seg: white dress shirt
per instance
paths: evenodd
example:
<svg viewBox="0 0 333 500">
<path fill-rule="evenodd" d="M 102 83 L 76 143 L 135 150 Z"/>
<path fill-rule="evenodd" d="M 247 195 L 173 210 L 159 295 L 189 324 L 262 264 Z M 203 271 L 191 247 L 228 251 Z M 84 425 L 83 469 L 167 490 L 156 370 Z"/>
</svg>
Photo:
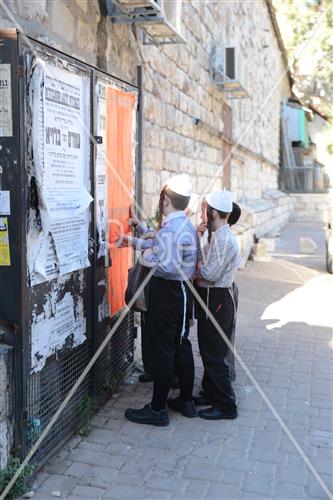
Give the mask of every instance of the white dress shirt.
<svg viewBox="0 0 333 500">
<path fill-rule="evenodd" d="M 235 237 L 232 233 L 228 224 L 227 223 L 212 233 L 211 242 L 204 245 L 201 251 L 201 257 L 203 262 L 200 268 L 201 279 L 198 280 L 198 285 L 202 287 L 213 287 L 230 288 L 235 279 L 236 273 L 240 264 L 240 253 L 237 241 Z"/>
</svg>

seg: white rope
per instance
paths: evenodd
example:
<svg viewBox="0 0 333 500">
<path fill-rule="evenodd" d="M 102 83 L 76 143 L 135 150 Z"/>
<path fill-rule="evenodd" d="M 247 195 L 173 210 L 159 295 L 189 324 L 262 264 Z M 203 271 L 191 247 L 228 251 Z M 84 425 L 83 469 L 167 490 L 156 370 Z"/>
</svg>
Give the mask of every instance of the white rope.
<svg viewBox="0 0 333 500">
<path fill-rule="evenodd" d="M 187 301 L 187 295 L 185 286 L 181 280 L 181 286 L 183 293 L 184 298 L 183 317 L 183 322 L 181 334 L 181 342 L 182 344 L 182 340 L 186 332 L 186 319 Z"/>
</svg>

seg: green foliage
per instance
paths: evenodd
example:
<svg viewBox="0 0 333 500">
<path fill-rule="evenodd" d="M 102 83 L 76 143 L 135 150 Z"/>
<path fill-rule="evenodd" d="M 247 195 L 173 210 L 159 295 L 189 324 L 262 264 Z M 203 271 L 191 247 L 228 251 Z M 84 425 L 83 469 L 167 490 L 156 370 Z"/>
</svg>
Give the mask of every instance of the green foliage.
<svg viewBox="0 0 333 500">
<path fill-rule="evenodd" d="M 156 229 L 158 228 L 159 212 L 159 210 L 157 209 L 154 216 L 147 219 L 147 222 L 148 226 Z"/>
<path fill-rule="evenodd" d="M 331 97 L 333 78 L 333 10 L 330 0 L 272 0 L 277 13 L 277 18 L 288 56 L 293 76 L 296 82 L 295 87 L 296 94 L 307 104 L 312 104 L 333 120 L 333 109 L 331 101 Z"/>
<path fill-rule="evenodd" d="M 109 391 L 111 394 L 114 393 L 118 386 L 120 381 L 120 376 L 112 376 L 108 374 L 108 375 L 105 376 L 103 383 L 103 388 L 105 391 Z"/>
<path fill-rule="evenodd" d="M 80 409 L 80 421 L 77 432 L 80 436 L 84 437 L 88 436 L 91 430 L 91 421 L 97 409 L 97 406 L 92 397 L 88 395 L 84 399 L 84 401 Z"/>
<path fill-rule="evenodd" d="M 29 418 L 28 420 L 27 433 L 27 437 L 29 441 L 33 443 L 36 442 L 39 437 L 41 433 L 41 420 L 38 418 Z"/>
<path fill-rule="evenodd" d="M 27 465 L 23 471 L 14 484 L 10 491 L 7 498 L 15 498 L 21 496 L 27 492 L 28 488 L 28 480 L 34 472 L 37 466 L 34 465 Z M 11 457 L 8 462 L 7 466 L 4 470 L 0 471 L 0 493 L 2 493 L 16 472 L 19 468 L 21 464 L 21 460 L 17 458 L 13 458 Z"/>
</svg>

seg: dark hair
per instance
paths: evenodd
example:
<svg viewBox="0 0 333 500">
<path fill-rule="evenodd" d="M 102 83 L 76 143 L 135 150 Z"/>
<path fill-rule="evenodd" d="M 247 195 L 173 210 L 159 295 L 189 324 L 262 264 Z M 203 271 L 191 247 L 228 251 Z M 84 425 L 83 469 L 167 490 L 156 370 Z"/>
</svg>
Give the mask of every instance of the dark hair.
<svg viewBox="0 0 333 500">
<path fill-rule="evenodd" d="M 161 225 L 163 214 L 163 203 L 166 195 L 169 197 L 172 205 L 176 210 L 185 210 L 190 202 L 190 197 L 180 195 L 169 189 L 166 184 L 162 189 L 160 194 L 159 203 L 159 207 L 158 224 L 159 228 Z"/>
<path fill-rule="evenodd" d="M 207 202 L 207 222 L 208 238 L 208 242 L 210 243 L 212 235 L 213 216 L 212 214 L 213 210 L 215 210 L 220 218 L 225 220 L 229 218 L 230 213 L 228 212 L 223 212 L 213 208 Z"/>
<path fill-rule="evenodd" d="M 240 206 L 236 203 L 233 202 L 232 208 L 232 212 L 230 214 L 228 218 L 228 224 L 231 226 L 237 223 L 241 215 L 241 210 Z"/>
</svg>

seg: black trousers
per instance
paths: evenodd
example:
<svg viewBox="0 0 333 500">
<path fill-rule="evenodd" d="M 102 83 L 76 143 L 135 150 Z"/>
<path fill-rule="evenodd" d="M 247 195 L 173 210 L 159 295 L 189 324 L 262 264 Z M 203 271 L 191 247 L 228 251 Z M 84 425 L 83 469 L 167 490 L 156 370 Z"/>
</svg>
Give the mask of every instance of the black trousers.
<svg viewBox="0 0 333 500">
<path fill-rule="evenodd" d="M 198 331 L 198 338 L 200 353 L 202 358 L 204 369 L 204 373 L 202 384 L 205 396 L 211 405 L 219 409 L 232 409 L 236 407 L 236 401 L 234 392 L 231 383 L 231 369 L 229 359 L 229 348 L 221 335 L 211 321 L 206 316 L 206 312 L 197 303 Z M 216 320 L 229 340 L 231 340 L 234 332 L 234 327 L 236 310 L 232 290 L 224 288 L 209 288 L 209 310 Z M 198 288 L 198 292 L 207 305 L 207 288 Z"/>
<path fill-rule="evenodd" d="M 187 317 L 190 306 L 189 290 L 184 282 L 168 280 L 152 277 L 149 284 L 149 311 L 145 314 L 144 342 L 145 368 L 147 364 L 153 377 L 153 389 L 152 408 L 157 411 L 164 408 L 174 373 L 178 374 L 180 389 L 180 398 L 185 401 L 191 401 L 194 381 L 194 363 L 191 343 L 188 338 L 189 324 Z M 181 339 L 184 317 L 184 296 L 182 282 L 185 289 L 187 306 L 185 322 L 185 336 Z"/>
<path fill-rule="evenodd" d="M 236 320 L 237 316 L 238 304 L 238 287 L 236 283 L 237 282 L 234 282 L 230 290 L 232 292 L 233 296 L 234 303 L 235 309 L 235 313 L 233 327 L 233 331 L 230 339 L 233 346 L 234 346 L 235 342 Z M 233 351 L 229 349 L 228 352 L 227 358 L 230 369 L 231 379 L 231 381 L 235 381 L 236 377 L 235 363 Z"/>
<path fill-rule="evenodd" d="M 146 314 L 148 313 L 141 313 L 141 350 L 144 372 L 150 375 L 152 374 L 152 370 L 150 366 L 149 351 L 147 348 L 147 344 L 146 325 Z"/>
</svg>

